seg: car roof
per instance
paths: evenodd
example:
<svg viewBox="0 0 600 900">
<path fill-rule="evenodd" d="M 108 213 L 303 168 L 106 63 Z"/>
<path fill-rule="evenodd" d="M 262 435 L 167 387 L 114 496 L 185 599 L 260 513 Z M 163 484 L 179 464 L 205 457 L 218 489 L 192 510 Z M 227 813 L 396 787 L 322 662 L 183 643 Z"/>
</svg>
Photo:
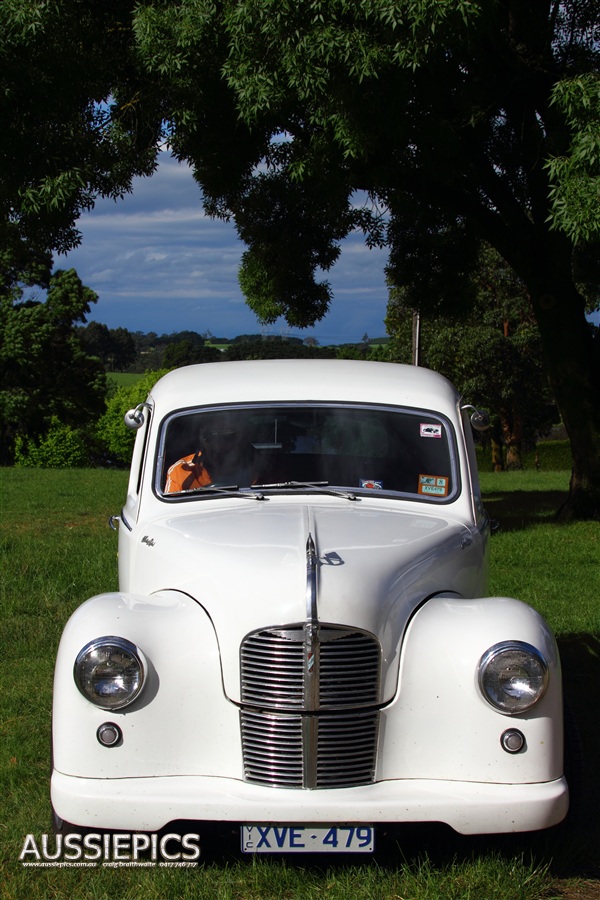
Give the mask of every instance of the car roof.
<svg viewBox="0 0 600 900">
<path fill-rule="evenodd" d="M 426 368 L 392 363 L 330 359 L 278 359 L 231 362 L 216 362 L 178 368 L 161 378 L 149 394 L 161 416 L 172 410 L 208 405 L 256 402 L 352 402 L 399 405 L 434 410 L 450 415 L 455 411 L 459 396 L 452 384 L 440 374 Z"/>
</svg>

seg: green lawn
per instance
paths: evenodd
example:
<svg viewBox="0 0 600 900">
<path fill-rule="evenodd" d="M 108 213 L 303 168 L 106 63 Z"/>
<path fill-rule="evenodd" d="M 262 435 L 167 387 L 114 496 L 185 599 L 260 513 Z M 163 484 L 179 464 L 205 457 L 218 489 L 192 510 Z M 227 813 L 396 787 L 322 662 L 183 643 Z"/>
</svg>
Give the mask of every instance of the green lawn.
<svg viewBox="0 0 600 900">
<path fill-rule="evenodd" d="M 572 468 L 572 461 L 569 440 L 540 440 L 535 448 L 524 452 L 522 456 L 522 461 L 526 470 L 537 471 L 548 473 L 552 471 L 561 471 L 566 474 Z M 484 473 L 493 472 L 491 448 L 478 447 L 477 452 L 479 470 Z"/>
<path fill-rule="evenodd" d="M 143 376 L 143 374 L 131 373 L 112 372 L 106 374 L 109 381 L 114 383 L 118 388 L 123 387 L 128 387 L 138 382 Z"/>
<path fill-rule="evenodd" d="M 8 898 L 161 898 L 165 897 L 236 898 L 394 898 L 458 900 L 529 900 L 600 897 L 600 779 L 596 767 L 600 749 L 597 709 L 600 697 L 600 523 L 557 524 L 552 517 L 569 484 L 567 472 L 536 472 L 484 474 L 482 479 L 488 511 L 501 525 L 492 540 L 492 594 L 519 596 L 541 610 L 558 635 L 568 696 L 577 716 L 588 763 L 583 804 L 576 820 L 553 834 L 530 839 L 520 836 L 490 840 L 453 837 L 430 829 L 405 829 L 383 845 L 376 859 L 363 863 L 326 860 L 315 866 L 306 861 L 213 859 L 194 870 L 140 869 L 24 869 L 17 860 L 27 834 L 39 836 L 50 831 L 48 784 L 53 662 L 62 629 L 72 610 L 91 594 L 116 588 L 116 536 L 107 526 L 108 515 L 120 512 L 128 474 L 119 471 L 0 469 L 2 584 L 0 699 L 2 710 L 2 865 L 0 896 Z"/>
</svg>

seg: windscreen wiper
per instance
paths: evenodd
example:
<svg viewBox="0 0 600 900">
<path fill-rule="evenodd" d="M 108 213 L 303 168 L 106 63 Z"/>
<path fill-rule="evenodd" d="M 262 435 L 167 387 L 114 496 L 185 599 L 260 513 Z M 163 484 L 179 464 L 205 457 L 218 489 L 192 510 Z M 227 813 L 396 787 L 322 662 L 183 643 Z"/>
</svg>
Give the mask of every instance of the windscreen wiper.
<svg viewBox="0 0 600 900">
<path fill-rule="evenodd" d="M 263 500 L 264 496 L 260 493 L 248 488 L 242 489 L 237 485 L 212 485 L 211 484 L 177 492 L 177 496 L 192 494 L 207 493 L 221 494 L 221 495 L 241 497 L 256 500 Z"/>
<path fill-rule="evenodd" d="M 352 501 L 357 499 L 355 494 L 351 492 L 329 487 L 328 481 L 287 481 L 278 483 L 253 485 L 251 489 L 278 489 L 282 490 L 286 489 L 295 488 L 306 489 L 312 492 L 321 493 L 345 498 Z"/>
</svg>

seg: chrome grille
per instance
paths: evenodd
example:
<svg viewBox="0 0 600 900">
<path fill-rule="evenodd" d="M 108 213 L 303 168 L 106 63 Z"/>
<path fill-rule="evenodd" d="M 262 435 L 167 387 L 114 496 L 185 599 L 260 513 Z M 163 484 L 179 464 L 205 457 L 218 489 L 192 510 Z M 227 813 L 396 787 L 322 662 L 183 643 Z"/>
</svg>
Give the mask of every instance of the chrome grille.
<svg viewBox="0 0 600 900">
<path fill-rule="evenodd" d="M 353 786 L 370 783 L 374 780 L 379 714 L 377 710 L 362 714 L 335 714 L 320 716 L 318 722 L 316 788 Z"/>
<path fill-rule="evenodd" d="M 377 707 L 380 690 L 380 644 L 371 634 L 333 625 L 312 626 L 308 623 L 259 631 L 248 635 L 241 646 L 241 687 L 242 699 L 241 724 L 245 779 L 250 782 L 276 787 L 309 788 L 345 787 L 371 783 L 374 779 L 379 717 Z"/>
<path fill-rule="evenodd" d="M 244 640 L 241 650 L 241 672 L 242 704 L 263 708 L 294 709 L 315 708 L 314 704 L 306 701 L 309 693 L 305 671 L 305 629 L 303 625 L 253 632 Z M 326 625 L 318 627 L 318 709 L 361 707 L 378 704 L 379 699 L 380 673 L 380 646 L 371 634 Z"/>
<path fill-rule="evenodd" d="M 374 779 L 379 715 L 377 710 L 363 713 L 286 714 L 241 710 L 242 739 L 244 755 L 244 779 L 249 782 L 279 788 L 336 788 L 356 786 L 372 783 Z M 314 741 L 317 749 L 313 759 L 306 749 Z"/>
<path fill-rule="evenodd" d="M 303 787 L 303 757 L 302 720 L 300 716 L 275 716 L 244 710 L 241 715 L 242 739 L 244 751 L 244 776 L 247 781 L 281 787 Z"/>
<path fill-rule="evenodd" d="M 372 636 L 359 633 L 328 630 L 320 637 L 320 652 L 319 685 L 320 708 L 326 708 L 346 706 L 360 706 L 376 704 L 379 698 L 379 678 L 380 658 L 379 645 Z"/>
<path fill-rule="evenodd" d="M 297 628 L 273 631 L 263 631 L 249 635 L 243 643 L 241 653 L 242 689 L 242 703 L 246 704 L 269 707 L 302 708 L 304 695 L 303 686 L 303 630 Z"/>
</svg>

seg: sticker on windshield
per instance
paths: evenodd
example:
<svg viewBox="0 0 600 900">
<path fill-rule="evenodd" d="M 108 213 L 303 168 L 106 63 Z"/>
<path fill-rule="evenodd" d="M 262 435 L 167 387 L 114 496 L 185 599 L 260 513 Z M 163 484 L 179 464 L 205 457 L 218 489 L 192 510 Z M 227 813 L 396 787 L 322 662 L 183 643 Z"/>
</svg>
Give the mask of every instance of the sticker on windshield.
<svg viewBox="0 0 600 900">
<path fill-rule="evenodd" d="M 373 490 L 382 490 L 383 486 L 381 481 L 370 479 L 360 479 L 360 487 L 363 488 Z"/>
<path fill-rule="evenodd" d="M 423 495 L 440 496 L 445 497 L 448 493 L 449 478 L 445 476 L 438 476 L 419 474 L 418 493 Z"/>
<path fill-rule="evenodd" d="M 428 438 L 442 438 L 442 425 L 440 424 L 420 423 L 420 436 Z"/>
</svg>

